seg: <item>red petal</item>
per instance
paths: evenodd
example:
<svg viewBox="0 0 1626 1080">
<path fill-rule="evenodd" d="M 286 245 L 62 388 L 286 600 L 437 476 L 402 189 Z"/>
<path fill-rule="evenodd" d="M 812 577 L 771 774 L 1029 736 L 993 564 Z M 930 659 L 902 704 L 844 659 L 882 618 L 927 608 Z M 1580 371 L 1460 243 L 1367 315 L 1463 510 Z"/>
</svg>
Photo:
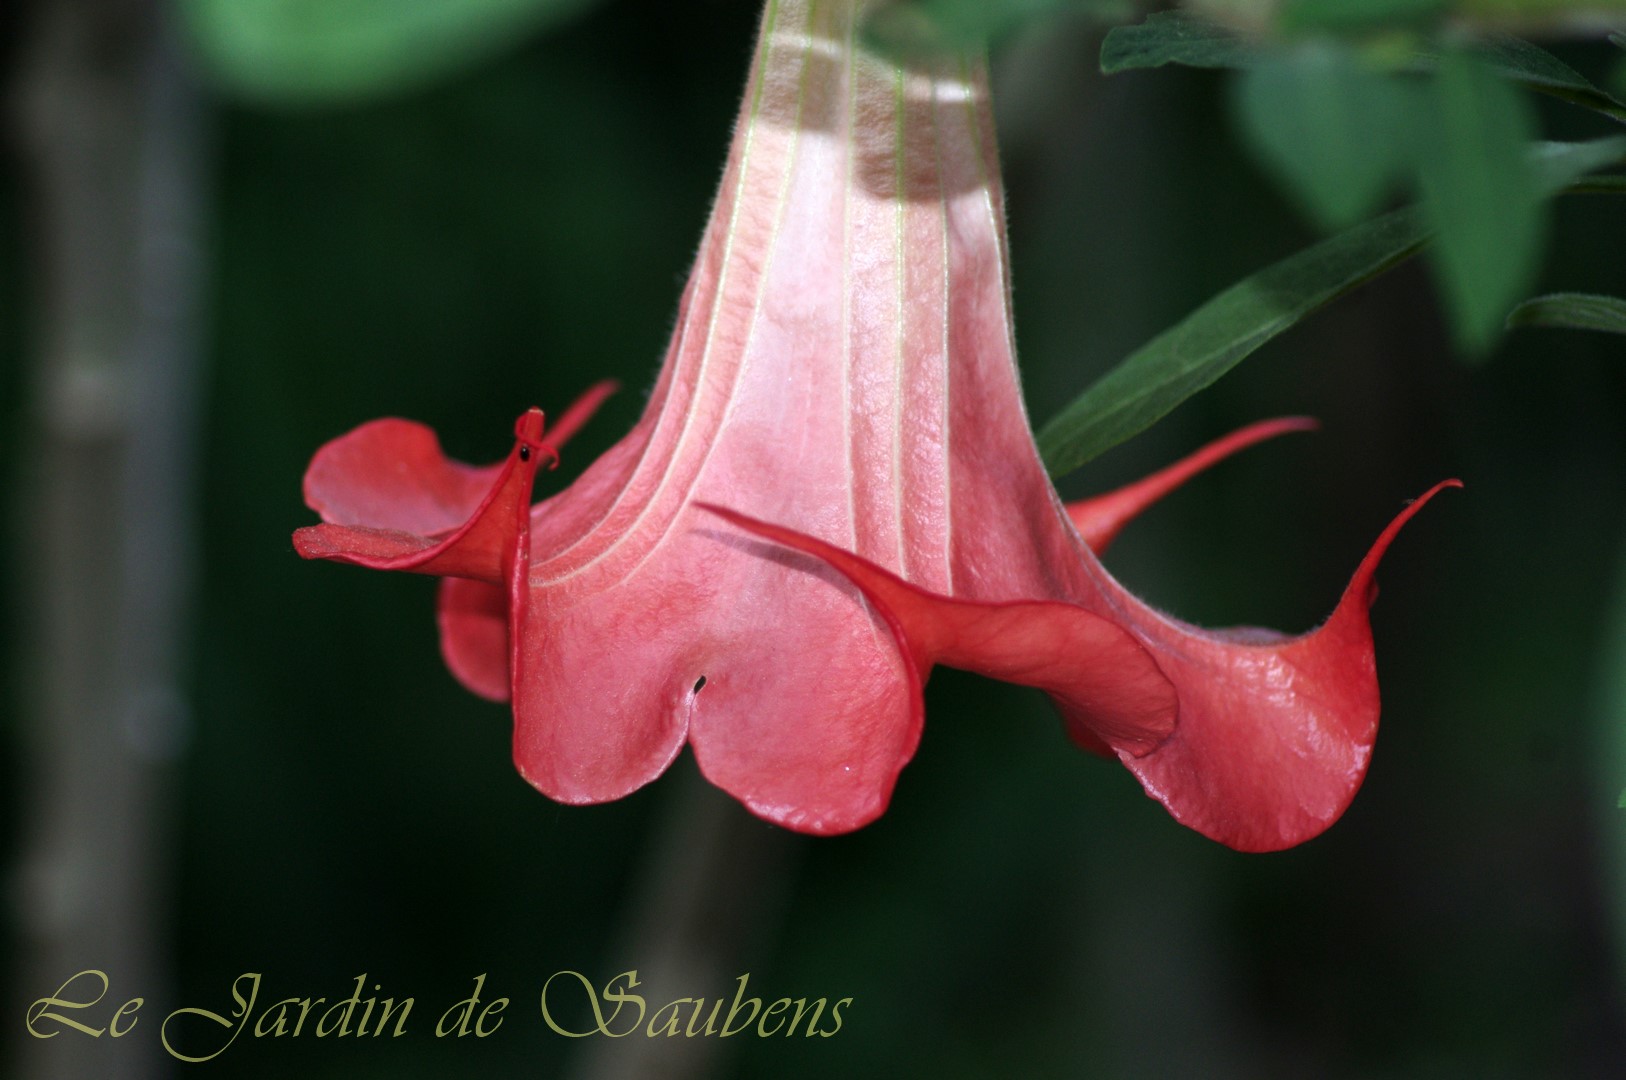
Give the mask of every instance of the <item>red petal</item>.
<svg viewBox="0 0 1626 1080">
<path fill-rule="evenodd" d="M 505 463 L 477 468 L 445 458 L 435 431 L 423 425 L 402 419 L 388 418 L 369 422 L 323 445 L 312 458 L 303 482 L 305 502 L 324 522 L 429 536 L 457 528 L 476 510 Z"/>
<path fill-rule="evenodd" d="M 437 598 L 437 617 L 442 655 L 449 669 L 464 687 L 479 696 L 495 702 L 507 701 L 510 696 L 509 663 L 508 594 L 505 588 L 484 582 L 458 578 L 444 578 L 440 583 Z"/>
<path fill-rule="evenodd" d="M 505 588 L 465 579 L 445 578 L 437 594 L 437 620 L 442 655 L 452 673 L 465 688 L 488 700 L 502 702 L 510 699 L 508 602 Z M 619 387 L 614 380 L 604 380 L 587 389 L 542 436 L 543 453 L 560 448 L 586 423 L 605 399 Z M 540 509 L 531 507 L 532 529 Z"/>
<path fill-rule="evenodd" d="M 615 799 L 659 776 L 689 738 L 702 773 L 765 819 L 805 833 L 832 834 L 859 828 L 882 813 L 920 735 L 920 702 L 910 663 L 849 585 L 830 568 L 780 551 L 740 550 L 745 541 L 678 523 L 656 559 L 594 579 L 602 566 L 541 588 L 533 574 L 518 632 L 514 762 L 528 781 L 552 798 L 572 804 Z"/>
<path fill-rule="evenodd" d="M 543 414 L 533 407 L 516 422 L 516 445 L 505 462 L 481 470 L 446 459 L 432 430 L 401 420 L 377 420 L 323 446 L 314 458 L 305 478 L 307 502 L 331 523 L 300 529 L 294 535 L 295 547 L 304 558 L 323 558 L 375 568 L 471 578 L 501 584 L 527 533 L 531 491 L 538 465 L 554 451 L 542 441 Z"/>
<path fill-rule="evenodd" d="M 1260 422 L 1247 426 L 1207 445 L 1183 459 L 1136 482 L 1105 494 L 1067 504 L 1067 511 L 1075 527 L 1088 546 L 1098 554 L 1104 551 L 1125 525 L 1151 505 L 1199 473 L 1237 452 L 1264 440 L 1293 431 L 1313 430 L 1319 425 L 1312 418 L 1290 417 Z"/>
<path fill-rule="evenodd" d="M 1132 636 L 1109 621 L 1073 604 L 1056 601 L 979 602 L 956 599 L 927 592 L 859 557 L 814 538 L 714 506 L 702 507 L 749 531 L 823 560 L 854 582 L 891 625 L 900 649 L 913 660 L 922 680 L 932 664 L 940 663 L 1048 691 L 1073 730 L 1130 757 L 1150 752 L 1174 730 L 1176 715 L 1175 691 L 1146 650 Z"/>
<path fill-rule="evenodd" d="M 1378 721 L 1378 691 L 1367 610 L 1375 594 L 1374 576 L 1379 561 L 1402 526 L 1442 489 L 1462 485 L 1450 479 L 1429 490 L 1389 523 L 1358 568 L 1332 617 L 1320 629 L 1293 639 L 1259 630 L 1204 631 L 1158 615 L 1101 573 L 1122 628 L 1073 604 L 1053 601 L 978 604 L 927 593 L 866 561 L 814 538 L 713 506 L 704 507 L 744 529 L 824 560 L 855 582 L 893 627 L 900 645 L 923 673 L 936 661 L 1048 690 L 1061 709 L 1076 740 L 1092 750 L 1108 745 L 1178 821 L 1240 851 L 1278 850 L 1309 840 L 1341 817 L 1365 775 Z"/>
<path fill-rule="evenodd" d="M 516 444 L 506 461 L 479 468 L 446 458 L 434 431 L 423 425 L 393 417 L 370 422 L 324 445 L 314 456 L 304 478 L 305 502 L 322 516 L 324 524 L 297 530 L 293 544 L 304 558 L 323 558 L 371 567 L 502 582 L 519 534 L 527 530 L 530 494 L 536 471 L 544 459 L 557 462 L 557 449 L 581 427 L 617 385 L 607 380 L 594 385 L 567 409 L 554 429 L 544 437 L 543 413 L 533 407 L 515 423 Z"/>
<path fill-rule="evenodd" d="M 1176 732 L 1149 755 L 1119 755 L 1152 797 L 1163 803 L 1177 820 L 1212 838 L 1243 851 L 1279 850 L 1312 838 L 1330 826 L 1346 809 L 1366 774 L 1379 718 L 1379 698 L 1368 611 L 1375 594 L 1374 576 L 1379 561 L 1402 526 L 1442 489 L 1462 485 L 1447 479 L 1410 504 L 1384 530 L 1358 568 L 1332 616 L 1319 629 L 1291 640 L 1261 631 L 1206 632 L 1163 617 L 1119 590 L 1126 623 L 1153 651 L 1161 668 L 1179 690 L 1180 714 Z"/>
</svg>

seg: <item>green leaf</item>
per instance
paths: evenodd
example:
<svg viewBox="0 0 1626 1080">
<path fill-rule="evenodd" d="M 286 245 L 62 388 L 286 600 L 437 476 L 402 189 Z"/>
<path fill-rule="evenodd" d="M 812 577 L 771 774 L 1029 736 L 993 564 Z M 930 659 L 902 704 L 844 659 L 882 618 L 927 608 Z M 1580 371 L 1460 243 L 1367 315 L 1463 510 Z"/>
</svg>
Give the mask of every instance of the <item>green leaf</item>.
<svg viewBox="0 0 1626 1080">
<path fill-rule="evenodd" d="M 1475 56 L 1459 51 L 1442 56 L 1436 80 L 1432 128 L 1420 151 L 1419 179 L 1425 211 L 1439 238 L 1432 260 L 1457 340 L 1469 353 L 1484 354 L 1498 337 L 1508 309 L 1534 278 L 1545 239 L 1546 220 L 1537 171 L 1526 150 L 1536 122 L 1525 98 Z"/>
<path fill-rule="evenodd" d="M 1431 238 L 1420 209 L 1413 207 L 1387 214 L 1310 247 L 1226 289 L 1120 362 L 1047 424 L 1037 436 L 1041 452 L 1052 475 L 1061 476 L 1143 430 L 1214 381 L 1260 347 L 1328 303 L 1417 253 Z M 1626 194 L 1626 186 L 1603 183 L 1621 178 L 1577 178 L 1593 168 L 1619 160 L 1626 151 L 1626 136 L 1583 142 L 1537 144 L 1533 153 L 1542 194 L 1611 190 Z"/>
<path fill-rule="evenodd" d="M 1521 39 L 1507 35 L 1495 35 L 1475 43 L 1472 51 L 1486 61 L 1495 72 L 1531 88 L 1626 122 L 1626 106 L 1547 51 Z"/>
<path fill-rule="evenodd" d="M 1507 320 L 1507 327 L 1527 326 L 1584 329 L 1626 334 L 1626 300 L 1611 296 L 1576 293 L 1556 293 L 1526 300 L 1511 312 Z"/>
<path fill-rule="evenodd" d="M 1106 35 L 1101 48 L 1100 63 L 1103 74 L 1114 74 L 1126 70 L 1157 67 L 1172 63 L 1203 68 L 1242 68 L 1252 65 L 1262 52 L 1259 47 L 1231 29 L 1181 11 L 1150 14 L 1140 25 L 1114 28 Z"/>
<path fill-rule="evenodd" d="M 1292 50 L 1272 53 L 1236 79 L 1234 100 L 1236 118 L 1247 145 L 1266 168 L 1280 178 L 1313 220 L 1329 230 L 1348 226 L 1375 210 L 1392 187 L 1410 172 L 1413 138 L 1408 130 L 1416 110 L 1411 105 L 1410 87 L 1365 65 L 1350 49 L 1328 41 L 1316 41 Z"/>
<path fill-rule="evenodd" d="M 882 0 L 866 14 L 862 32 L 867 42 L 888 54 L 907 56 L 980 47 L 1015 30 L 1023 21 L 1064 13 L 1078 13 L 1099 21 L 1118 22 L 1130 18 L 1135 12 L 1134 0 L 930 0 Z"/>
<path fill-rule="evenodd" d="M 1576 182 L 1566 189 L 1567 194 L 1591 194 L 1626 195 L 1626 176 L 1618 175 L 1605 175 L 1603 176 L 1590 176 Z"/>
<path fill-rule="evenodd" d="M 598 0 L 181 0 L 182 14 L 189 34 L 206 67 L 234 94 L 270 103 L 308 105 L 357 100 L 412 89 L 491 56 L 545 25 L 585 10 Z"/>
<path fill-rule="evenodd" d="M 1581 182 L 1581 178 L 1597 169 L 1620 164 L 1626 159 L 1626 136 L 1610 136 L 1581 142 L 1562 142 L 1538 141 L 1529 149 L 1540 189 L 1545 195 L 1552 195 Z M 1583 185 L 1589 190 L 1610 188 L 1620 177 L 1596 176 L 1587 178 Z"/>
<path fill-rule="evenodd" d="M 1421 213 L 1412 207 L 1381 216 L 1304 250 L 1228 288 L 1129 356 L 1052 420 L 1040 431 L 1037 442 L 1051 475 L 1061 476 L 1151 425 L 1191 395 L 1213 383 L 1249 354 L 1333 299 L 1359 286 L 1418 251 L 1428 237 Z"/>
</svg>

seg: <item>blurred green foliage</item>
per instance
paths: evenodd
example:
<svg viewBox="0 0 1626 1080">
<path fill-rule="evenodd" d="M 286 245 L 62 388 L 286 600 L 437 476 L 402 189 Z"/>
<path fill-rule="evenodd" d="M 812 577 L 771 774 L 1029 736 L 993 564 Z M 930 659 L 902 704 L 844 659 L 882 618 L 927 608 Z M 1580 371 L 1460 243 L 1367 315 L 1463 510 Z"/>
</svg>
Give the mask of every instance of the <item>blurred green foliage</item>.
<svg viewBox="0 0 1626 1080">
<path fill-rule="evenodd" d="M 1253 274 L 1228 287 L 1138 349 L 1087 388 L 1038 431 L 1038 444 L 1053 477 L 1065 474 L 1142 431 L 1212 383 L 1279 334 L 1424 249 L 1434 239 L 1427 216 L 1418 208 L 1407 208 L 1365 222 Z M 1587 174 L 1626 155 L 1626 136 L 1576 143 L 1543 143 L 1520 165 L 1528 167 L 1540 194 L 1551 195 L 1567 190 L 1592 190 L 1603 181 Z"/>
<path fill-rule="evenodd" d="M 1353 51 L 1330 40 L 1318 40 L 1268 56 L 1241 73 L 1235 81 L 1237 119 L 1242 131 L 1263 162 L 1286 179 L 1287 193 L 1301 200 L 1310 217 L 1328 230 L 1348 227 L 1377 210 L 1410 173 L 1416 139 L 1408 129 L 1419 108 L 1411 88 L 1364 63 Z"/>
<path fill-rule="evenodd" d="M 799 841 L 787 910 L 739 964 L 765 993 L 854 995 L 838 1038 L 728 1043 L 717 1074 L 738 1077 L 1101 1075 L 1578 1075 L 1626 1047 L 1600 922 L 1586 803 L 1573 782 L 1591 767 L 1586 688 L 1602 600 L 1589 568 L 1614 547 L 1626 503 L 1626 369 L 1598 335 L 1525 335 L 1473 376 L 1447 362 L 1426 279 L 1404 269 L 1335 304 L 1076 478 L 1100 491 L 1242 422 L 1285 411 L 1320 415 L 1324 434 L 1249 454 L 1154 510 L 1118 543 L 1110 567 L 1156 603 L 1196 621 L 1307 627 L 1325 612 L 1375 531 L 1405 496 L 1459 472 L 1470 490 L 1416 522 L 1386 563 L 1376 621 L 1387 714 L 1373 775 L 1348 816 L 1322 840 L 1279 857 L 1245 859 L 1181 830 L 1116 767 L 1070 748 L 1041 698 L 946 671 L 933 677 L 927 735 L 887 817 L 852 837 Z M 331 993 L 362 970 L 425 1003 L 454 999 L 478 972 L 514 999 L 508 1027 L 482 1043 L 248 1043 L 211 1066 L 216 1076 L 558 1075 L 580 1049 L 540 1025 L 535 996 L 548 973 L 572 967 L 601 982 L 646 960 L 615 945 L 637 867 L 693 767 L 607 808 L 560 808 L 528 789 L 508 763 L 506 711 L 463 695 L 436 656 L 428 583 L 299 562 L 288 547 L 304 461 L 319 442 L 377 414 L 431 421 L 464 460 L 491 459 L 525 405 L 553 407 L 605 374 L 629 387 L 567 450 L 559 484 L 628 427 L 652 379 L 722 160 L 757 11 L 748 0 L 717 5 L 704 22 L 662 3 L 619 0 L 573 27 L 413 99 L 299 117 L 237 105 L 223 119 L 197 737 L 185 805 L 179 943 L 184 1004 L 225 1004 L 228 978 L 261 966 L 288 993 Z M 1313 242 L 1228 137 L 1218 77 L 1193 72 L 1094 82 L 1088 32 L 1050 28 L 1044 40 L 1013 41 L 994 77 L 1008 167 L 1018 331 L 1033 414 L 1046 417 L 1085 381 L 1235 281 Z M 1615 246 L 1626 200 L 1560 203 L 1557 247 L 1569 255 L 1546 286 L 1626 289 Z M 1036 69 L 1046 90 L 1024 100 L 1016 84 Z"/>
<path fill-rule="evenodd" d="M 188 30 L 207 69 L 237 94 L 272 104 L 320 105 L 409 91 L 518 45 L 531 31 L 586 11 L 600 0 L 178 0 Z"/>
<path fill-rule="evenodd" d="M 1417 153 L 1418 182 L 1427 216 L 1438 232 L 1436 268 L 1460 338 L 1471 351 L 1484 353 L 1499 332 L 1508 309 L 1530 286 L 1545 244 L 1545 221 L 1536 171 L 1526 149 L 1535 134 L 1534 108 L 1481 61 L 1462 50 L 1442 56 Z"/>
<path fill-rule="evenodd" d="M 1346 226 L 1379 206 L 1397 190 L 1416 190 L 1437 241 L 1432 258 L 1458 344 L 1469 354 L 1484 355 L 1500 333 L 1508 311 L 1530 287 L 1546 249 L 1548 217 L 1528 148 L 1537 134 L 1535 114 L 1515 84 L 1581 105 L 1613 120 L 1626 120 L 1626 107 L 1547 52 L 1527 42 L 1496 33 L 1465 39 L 1460 26 L 1430 30 L 1445 10 L 1441 4 L 1383 1 L 1367 4 L 1296 3 L 1284 7 L 1279 26 L 1285 37 L 1257 36 L 1183 12 L 1156 13 L 1137 26 L 1113 30 L 1102 48 L 1103 71 L 1116 72 L 1168 64 L 1241 68 L 1234 96 L 1236 126 L 1261 162 L 1319 225 L 1328 229 Z"/>
</svg>

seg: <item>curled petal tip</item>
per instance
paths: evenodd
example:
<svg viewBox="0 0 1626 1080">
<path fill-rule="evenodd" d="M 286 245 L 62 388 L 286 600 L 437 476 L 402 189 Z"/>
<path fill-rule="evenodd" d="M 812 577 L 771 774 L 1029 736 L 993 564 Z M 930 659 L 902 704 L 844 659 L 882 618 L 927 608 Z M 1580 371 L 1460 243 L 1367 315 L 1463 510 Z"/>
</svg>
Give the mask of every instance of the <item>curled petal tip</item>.
<svg viewBox="0 0 1626 1080">
<path fill-rule="evenodd" d="M 553 448 L 561 447 L 590 419 L 606 399 L 621 388 L 616 380 L 606 379 L 594 384 L 566 409 L 553 426 L 546 440 Z"/>
<path fill-rule="evenodd" d="M 1066 509 L 1075 528 L 1087 545 L 1098 554 L 1103 553 L 1130 520 L 1201 472 L 1244 449 L 1271 438 L 1293 432 L 1318 430 L 1321 424 L 1313 417 L 1291 416 L 1255 422 L 1208 444 L 1184 458 L 1138 481 L 1104 494 L 1069 504 Z"/>
<path fill-rule="evenodd" d="M 1374 545 L 1375 553 L 1380 555 L 1401 529 L 1437 495 L 1442 491 L 1451 488 L 1461 489 L 1465 486 L 1461 480 L 1455 477 L 1438 482 L 1415 499 L 1409 501 L 1384 530 Z"/>
<path fill-rule="evenodd" d="M 1462 489 L 1464 485 L 1460 479 L 1450 478 L 1439 482 L 1411 501 L 1394 517 L 1372 545 L 1356 572 L 1350 584 L 1350 591 L 1364 587 L 1368 593 L 1368 604 L 1375 597 L 1372 591 L 1376 569 L 1392 542 L 1406 524 L 1443 490 L 1450 488 Z"/>
<path fill-rule="evenodd" d="M 560 460 L 554 440 L 544 441 L 545 415 L 539 407 L 533 406 L 516 420 L 514 430 L 517 443 L 516 450 L 521 463 L 530 463 L 534 454 L 537 459 L 535 467 L 540 467 L 544 462 L 549 469 L 555 468 Z"/>
<path fill-rule="evenodd" d="M 1244 432 L 1254 428 L 1263 429 L 1265 433 L 1262 437 L 1293 431 L 1320 431 L 1321 423 L 1318 418 L 1309 416 L 1288 416 L 1259 422 L 1242 429 Z"/>
<path fill-rule="evenodd" d="M 540 407 L 532 406 L 517 419 L 514 428 L 516 438 L 524 442 L 535 444 L 540 443 L 545 423 L 545 414 Z"/>
<path fill-rule="evenodd" d="M 1294 846 L 1320 834 L 1343 814 L 1365 777 L 1378 727 L 1380 704 L 1369 615 L 1378 564 L 1401 529 L 1442 489 L 1463 486 L 1453 478 L 1438 483 L 1403 508 L 1375 540 L 1350 581 L 1331 617 L 1315 631 L 1293 638 L 1204 631 L 1142 616 L 1138 607 L 1129 608 L 1140 635 L 1180 693 L 1180 714 L 1175 735 L 1141 759 L 1118 754 L 1151 796 L 1164 804 L 1178 821 L 1213 839 L 1242 851 L 1272 851 Z"/>
</svg>

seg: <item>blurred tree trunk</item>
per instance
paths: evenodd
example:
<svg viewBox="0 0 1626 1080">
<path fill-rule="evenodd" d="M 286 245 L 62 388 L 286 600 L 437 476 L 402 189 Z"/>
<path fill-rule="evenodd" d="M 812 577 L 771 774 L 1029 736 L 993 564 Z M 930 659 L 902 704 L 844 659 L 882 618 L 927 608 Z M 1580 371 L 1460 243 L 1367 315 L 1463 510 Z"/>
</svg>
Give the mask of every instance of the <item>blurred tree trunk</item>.
<svg viewBox="0 0 1626 1080">
<path fill-rule="evenodd" d="M 105 971 L 113 986 L 94 1016 L 78 1014 L 96 1028 L 127 998 L 147 998 L 132 1036 L 92 1038 L 70 1031 L 49 1040 L 20 1037 L 12 1076 L 146 1078 L 166 1071 L 157 1029 L 169 994 L 166 920 L 171 772 L 187 726 L 180 680 L 192 537 L 191 496 L 196 386 L 193 317 L 197 292 L 198 112 L 160 0 L 37 0 L 21 19 L 25 35 L 11 116 L 26 180 L 22 205 L 28 238 L 32 425 L 20 507 L 26 572 L 21 640 L 29 644 L 23 731 L 24 822 L 16 898 L 22 940 L 13 1001 L 33 1002 L 85 968 Z"/>
<path fill-rule="evenodd" d="M 628 896 L 629 904 L 610 950 L 609 972 L 636 970 L 644 993 L 651 995 L 651 1017 L 661 1003 L 687 996 L 729 1001 L 748 956 L 772 954 L 767 942 L 780 936 L 789 902 L 792 876 L 805 838 L 751 816 L 739 803 L 706 781 L 687 763 L 669 774 L 664 826 L 654 831 Z M 569 1075 L 574 1080 L 696 1080 L 725 1073 L 739 1043 L 719 1037 L 651 1038 L 635 1032 L 631 1038 L 585 1038 Z"/>
</svg>

